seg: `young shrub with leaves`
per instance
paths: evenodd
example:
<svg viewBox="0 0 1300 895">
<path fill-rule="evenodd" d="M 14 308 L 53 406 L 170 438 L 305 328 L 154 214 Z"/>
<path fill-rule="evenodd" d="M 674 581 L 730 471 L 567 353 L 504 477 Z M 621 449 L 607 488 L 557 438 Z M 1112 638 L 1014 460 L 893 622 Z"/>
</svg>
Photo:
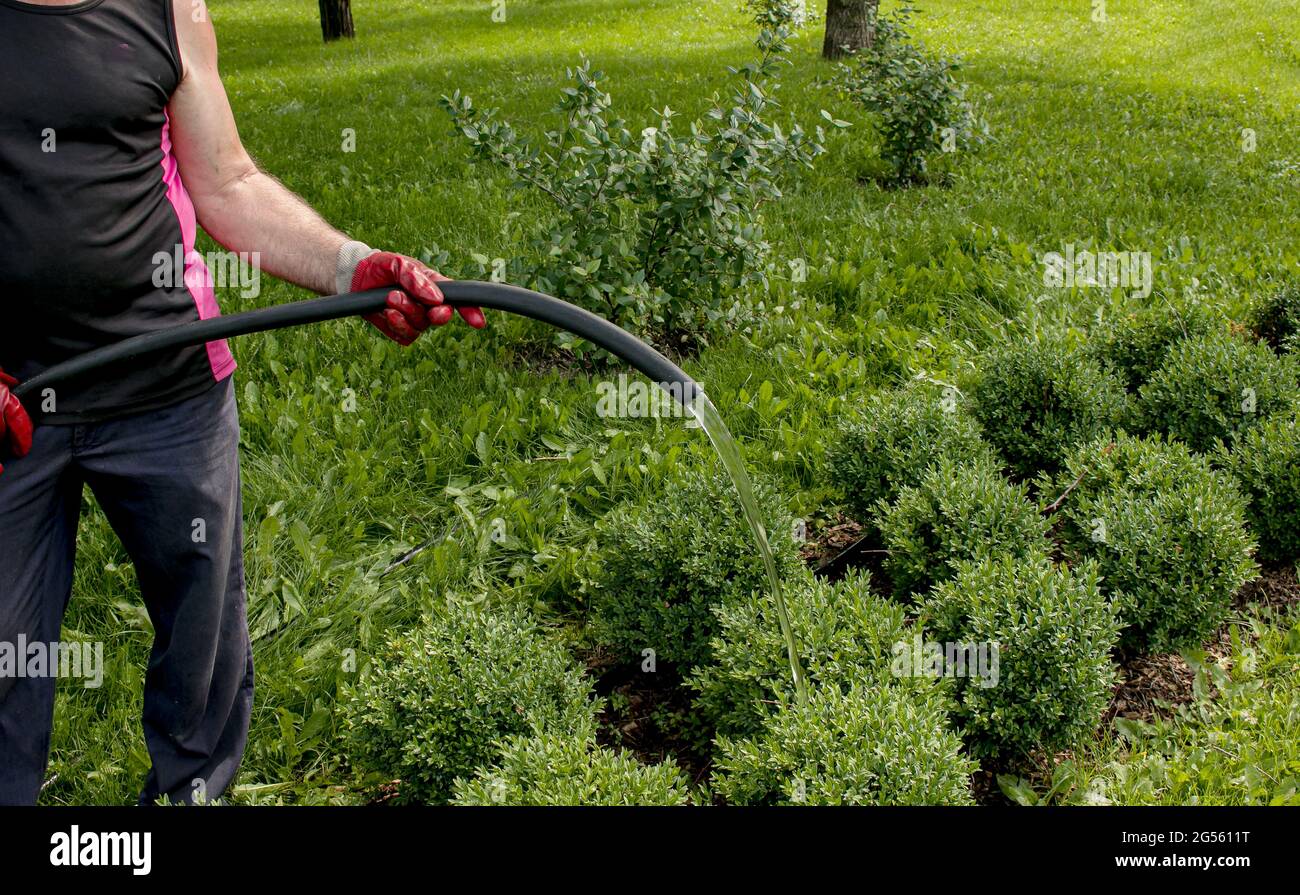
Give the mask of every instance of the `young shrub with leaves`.
<svg viewBox="0 0 1300 895">
<path fill-rule="evenodd" d="M 1171 346 L 1185 339 L 1226 332 L 1226 323 L 1201 305 L 1190 305 L 1181 309 L 1173 309 L 1162 306 L 1148 306 L 1137 312 L 1111 317 L 1091 332 L 1085 349 L 1088 355 L 1113 372 L 1122 380 L 1130 393 L 1136 393 L 1164 362 Z"/>
<path fill-rule="evenodd" d="M 1011 484 L 989 463 L 957 464 L 944 460 L 924 474 L 919 486 L 904 488 L 893 505 L 880 504 L 877 522 L 889 553 L 884 564 L 898 594 L 919 594 L 952 577 L 962 562 L 989 556 L 1005 555 L 1017 558 L 1047 557 L 1050 545 L 1046 537 L 1049 523 L 1028 498 L 1027 486 Z"/>
<path fill-rule="evenodd" d="M 494 766 L 479 770 L 471 780 L 457 779 L 453 804 L 464 806 L 684 806 L 692 804 L 690 784 L 678 767 L 670 762 L 644 766 L 628 751 L 607 749 L 596 744 L 588 731 L 510 737 Z"/>
<path fill-rule="evenodd" d="M 1263 344 L 1228 335 L 1211 335 L 1178 343 L 1140 393 L 1139 410 L 1144 432 L 1169 434 L 1199 452 L 1212 451 L 1219 439 L 1231 447 L 1245 432 L 1274 413 L 1286 409 L 1298 396 L 1294 368 Z"/>
<path fill-rule="evenodd" d="M 1254 576 L 1253 542 L 1244 520 L 1244 502 L 1235 483 L 1227 474 L 1211 469 L 1207 461 L 1179 443 L 1120 435 L 1112 441 L 1102 440 L 1078 448 L 1057 477 L 1043 490 L 1065 495 L 1058 512 L 1060 538 L 1068 558 L 1095 560 L 1101 573 L 1103 590 L 1117 607 L 1123 625 L 1122 642 L 1126 648 L 1152 652 L 1163 652 L 1198 646 L 1221 625 L 1237 589 Z"/>
<path fill-rule="evenodd" d="M 971 392 L 973 414 L 981 425 L 986 439 L 994 446 L 1015 474 L 1027 479 L 1042 471 L 1054 471 L 1070 448 L 1081 442 L 1087 442 L 1123 423 L 1127 413 L 1127 399 L 1121 382 L 1080 351 L 1055 340 L 1005 343 L 980 359 L 978 378 Z"/>
<path fill-rule="evenodd" d="M 669 482 L 663 493 L 652 497 L 646 504 L 620 506 L 597 525 L 598 550 L 588 583 L 593 607 L 592 625 L 600 642 L 614 647 L 623 659 L 641 659 L 644 650 L 653 650 L 658 660 L 690 667 L 710 660 L 710 642 L 718 628 L 712 608 L 734 598 L 746 598 L 769 587 L 763 565 L 729 477 L 720 472 L 706 474 L 691 470 Z M 760 481 L 754 489 L 780 575 L 784 578 L 801 565 L 793 535 L 793 519 L 773 489 Z"/>
<path fill-rule="evenodd" d="M 780 183 L 795 169 L 808 166 L 823 151 L 821 127 L 812 140 L 796 124 L 787 132 L 771 121 L 778 81 L 792 31 L 791 22 L 778 16 L 762 23 L 757 61 L 732 70 L 738 82 L 726 102 L 718 98 L 704 120 L 679 129 L 672 111 L 666 107 L 653 124 L 633 132 L 624 120 L 613 117 L 603 74 L 585 63 L 568 74 L 572 80 L 555 110 L 564 126 L 547 133 L 541 147 L 534 146 L 489 111 L 478 110 L 460 91 L 442 99 L 456 130 L 469 141 L 474 158 L 503 168 L 520 187 L 537 190 L 555 205 L 556 217 L 539 219 L 527 229 L 534 254 L 514 261 L 507 278 L 581 305 L 629 329 L 674 342 L 710 332 L 732 312 L 733 292 L 749 283 L 764 281 L 769 246 L 762 234 L 762 207 L 781 197 Z"/>
<path fill-rule="evenodd" d="M 907 29 L 912 10 L 903 7 L 891 15 L 878 18 L 872 46 L 857 53 L 851 61 L 837 64 L 833 84 L 840 92 L 872 113 L 883 144 L 882 156 L 891 168 L 891 182 L 902 185 L 925 181 L 928 158 L 935 153 L 972 149 L 986 141 L 988 129 L 965 98 L 965 88 L 953 75 L 962 65 L 958 58 L 931 53 L 910 38 Z"/>
<path fill-rule="evenodd" d="M 1248 431 L 1230 452 L 1220 447 L 1216 461 L 1231 472 L 1241 486 L 1248 501 L 1248 519 L 1251 530 L 1258 540 L 1260 558 L 1271 563 L 1300 563 L 1300 408 L 1288 413 L 1276 416 Z"/>
<path fill-rule="evenodd" d="M 930 637 L 943 642 L 997 645 L 997 681 L 990 687 L 976 677 L 956 677 L 958 707 L 956 715 L 974 755 L 1016 759 L 1036 748 L 1051 750 L 1067 747 L 1095 728 L 1108 702 L 1115 672 L 1109 655 L 1116 641 L 1117 625 L 1113 609 L 1099 589 L 1097 567 L 1087 562 L 1073 570 L 1038 559 L 999 557 L 964 565 L 954 580 L 939 585 L 924 604 L 923 618 Z"/>
<path fill-rule="evenodd" d="M 943 457 L 958 462 L 992 462 L 994 453 L 981 438 L 977 424 L 959 408 L 955 394 L 925 383 L 913 383 L 906 387 L 875 395 L 855 414 L 842 421 L 826 458 L 830 477 L 856 520 L 867 522 L 873 518 L 881 501 L 892 501 L 902 487 L 918 484 L 926 471 Z"/>
<path fill-rule="evenodd" d="M 585 677 L 562 645 L 547 638 L 527 612 L 511 607 L 478 608 L 450 605 L 435 612 L 425 625 L 392 639 L 342 706 L 349 755 L 357 766 L 401 780 L 398 798 L 403 803 L 443 803 L 450 797 L 455 777 L 469 775 L 495 758 L 497 741 L 512 735 L 589 727 L 595 709 Z"/>
<path fill-rule="evenodd" d="M 787 702 L 774 711 L 761 732 L 747 739 L 719 738 L 714 782 L 717 791 L 732 805 L 971 805 L 969 778 L 977 766 L 962 754 L 960 738 L 948 727 L 947 702 L 934 688 L 926 693 L 890 686 L 864 684 L 848 687 L 824 686 L 813 689 L 805 706 Z"/>
<path fill-rule="evenodd" d="M 882 684 L 891 682 L 890 668 L 893 649 L 910 636 L 902 606 L 871 594 L 868 573 L 853 573 L 838 583 L 828 583 L 805 571 L 794 577 L 785 591 L 793 631 L 801 650 L 801 663 L 812 686 L 846 688 L 855 683 Z M 715 608 L 721 630 L 713 642 L 714 662 L 695 669 L 690 683 L 700 693 L 694 705 L 715 724 L 718 734 L 737 736 L 755 735 L 775 709 L 796 699 L 785 646 L 773 597 L 766 593 L 754 598 L 735 600 Z"/>
<path fill-rule="evenodd" d="M 1273 290 L 1260 298 L 1252 305 L 1249 317 L 1249 325 L 1255 335 L 1279 353 L 1294 352 L 1300 345 L 1300 284 L 1287 284 Z"/>
</svg>

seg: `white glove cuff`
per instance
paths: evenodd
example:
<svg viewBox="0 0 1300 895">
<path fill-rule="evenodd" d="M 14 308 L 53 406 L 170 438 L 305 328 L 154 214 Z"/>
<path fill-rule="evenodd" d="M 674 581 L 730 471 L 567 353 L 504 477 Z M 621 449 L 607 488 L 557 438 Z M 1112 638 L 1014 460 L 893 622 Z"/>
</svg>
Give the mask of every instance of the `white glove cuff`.
<svg viewBox="0 0 1300 895">
<path fill-rule="evenodd" d="M 352 284 L 358 264 L 376 251 L 365 244 L 354 240 L 346 243 L 339 249 L 336 260 L 336 294 L 342 294 L 352 292 Z"/>
</svg>

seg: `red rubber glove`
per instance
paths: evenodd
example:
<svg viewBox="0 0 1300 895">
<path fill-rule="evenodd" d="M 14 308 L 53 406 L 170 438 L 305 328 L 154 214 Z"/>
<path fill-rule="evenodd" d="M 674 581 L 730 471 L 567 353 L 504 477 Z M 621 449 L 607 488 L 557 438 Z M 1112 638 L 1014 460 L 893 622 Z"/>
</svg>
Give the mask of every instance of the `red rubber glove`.
<svg viewBox="0 0 1300 895">
<path fill-rule="evenodd" d="M 5 445 L 14 457 L 25 457 L 32 448 L 33 425 L 24 407 L 9 389 L 18 385 L 18 381 L 0 369 L 0 445 Z M 0 474 L 4 466 L 0 465 Z"/>
<path fill-rule="evenodd" d="M 447 324 L 453 315 L 453 309 L 445 304 L 437 283 L 449 279 L 412 258 L 390 252 L 375 252 L 362 260 L 357 266 L 352 283 L 352 291 L 362 291 L 390 286 L 398 287 L 388 295 L 387 310 L 364 317 L 386 336 L 404 346 L 412 344 L 426 328 Z M 475 328 L 483 328 L 486 322 L 481 309 L 474 307 L 458 307 L 458 311 L 467 324 Z"/>
</svg>

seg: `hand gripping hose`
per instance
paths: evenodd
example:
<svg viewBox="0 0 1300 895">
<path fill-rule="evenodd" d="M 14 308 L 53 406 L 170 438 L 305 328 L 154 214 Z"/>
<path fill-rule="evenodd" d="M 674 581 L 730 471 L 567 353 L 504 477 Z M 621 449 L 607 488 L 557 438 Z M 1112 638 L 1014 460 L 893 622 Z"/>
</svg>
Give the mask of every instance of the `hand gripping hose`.
<svg viewBox="0 0 1300 895">
<path fill-rule="evenodd" d="M 88 374 L 117 363 L 158 352 L 204 344 L 236 336 L 373 313 L 384 309 L 389 288 L 378 289 L 296 302 L 191 323 L 127 339 L 83 354 L 50 368 L 15 387 L 12 392 L 22 401 L 56 384 Z M 443 281 L 438 284 L 449 306 L 470 305 L 524 316 L 566 330 L 610 352 L 668 390 L 679 402 L 688 407 L 702 390 L 684 371 L 650 346 L 609 321 L 562 300 L 517 286 L 477 281 Z"/>
</svg>

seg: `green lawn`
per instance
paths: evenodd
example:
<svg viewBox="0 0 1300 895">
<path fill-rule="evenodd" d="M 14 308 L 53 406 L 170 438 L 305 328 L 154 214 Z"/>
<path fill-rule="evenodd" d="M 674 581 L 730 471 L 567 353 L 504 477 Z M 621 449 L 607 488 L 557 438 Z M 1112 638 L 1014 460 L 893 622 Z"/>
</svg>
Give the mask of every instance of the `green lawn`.
<svg viewBox="0 0 1300 895">
<path fill-rule="evenodd" d="M 841 409 L 893 380 L 923 372 L 943 379 L 964 370 L 970 350 L 1004 334 L 1049 325 L 1084 325 L 1124 301 L 1100 290 L 1047 293 L 1038 257 L 1066 246 L 1151 252 L 1158 298 L 1191 291 L 1236 310 L 1273 279 L 1300 272 L 1300 52 L 1298 0 L 1110 0 L 1106 24 L 1092 22 L 1090 2 L 951 0 L 925 5 L 916 26 L 927 43 L 965 56 L 965 74 L 994 139 L 975 155 L 942 159 L 947 185 L 887 191 L 865 178 L 876 152 L 863 116 L 817 85 L 831 70 L 819 57 L 819 26 L 799 40 L 782 91 L 785 115 L 813 126 L 824 107 L 854 126 L 828 138 L 828 154 L 766 216 L 777 271 L 802 258 L 813 272 L 807 284 L 778 283 L 766 301 L 768 320 L 715 344 L 688 362 L 745 446 L 750 465 L 777 478 L 796 513 L 813 514 L 827 502 L 819 468 L 827 425 Z M 595 520 L 620 501 L 653 487 L 673 465 L 707 463 L 703 435 L 678 423 L 600 420 L 594 380 L 537 364 L 540 336 L 534 325 L 494 317 L 482 335 L 456 326 L 403 351 L 354 321 L 242 339 L 235 345 L 244 432 L 244 491 L 250 602 L 259 694 L 238 799 L 295 802 L 362 800 L 338 747 L 335 691 L 354 677 L 384 633 L 408 624 L 446 595 L 525 601 L 561 624 L 562 635 L 584 643 L 578 570 Z M 357 0 L 357 41 L 322 47 L 314 6 L 258 0 L 212 0 L 228 90 L 247 146 L 259 162 L 359 240 L 412 255 L 436 244 L 450 252 L 452 276 L 476 253 L 507 258 L 520 244 L 511 213 L 535 214 L 545 206 L 489 170 L 471 166 L 437 99 L 460 88 L 530 133 L 545 129 L 566 68 L 586 57 L 607 73 L 616 108 L 638 129 L 661 106 L 699 115 L 727 81 L 726 67 L 750 59 L 753 28 L 731 0 L 510 0 L 505 24 L 492 23 L 490 3 Z M 131 803 L 149 765 L 137 719 L 150 632 L 126 557 L 96 510 L 85 518 L 67 637 L 103 640 L 108 668 L 101 690 L 62 687 L 46 803 Z M 300 290 L 269 283 L 256 300 L 224 295 L 226 311 L 302 298 Z M 393 558 L 433 537 L 437 545 L 386 575 Z M 342 152 L 344 128 L 356 129 L 356 153 Z M 494 518 L 506 521 L 506 543 L 489 537 Z M 1258 148 L 1244 153 L 1242 128 L 1254 130 Z M 348 388 L 357 396 L 356 413 L 343 410 Z"/>
</svg>

